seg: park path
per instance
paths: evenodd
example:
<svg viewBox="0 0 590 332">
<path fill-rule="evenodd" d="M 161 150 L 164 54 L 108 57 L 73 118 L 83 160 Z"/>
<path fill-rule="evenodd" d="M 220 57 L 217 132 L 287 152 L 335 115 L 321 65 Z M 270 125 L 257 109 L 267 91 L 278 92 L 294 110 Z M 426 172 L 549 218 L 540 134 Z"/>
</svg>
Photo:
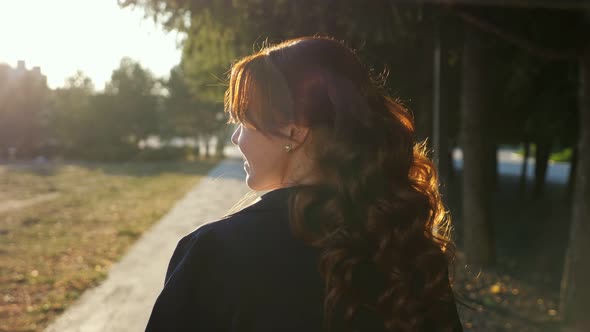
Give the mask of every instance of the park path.
<svg viewBox="0 0 590 332">
<path fill-rule="evenodd" d="M 144 331 L 153 305 L 164 283 L 165 272 L 169 260 L 177 243 L 181 237 L 189 233 L 201 224 L 222 217 L 241 198 L 249 191 L 244 180 L 243 162 L 234 155 L 224 160 L 183 197 L 162 219 L 143 235 L 117 264 L 113 265 L 106 280 L 95 288 L 88 290 L 52 324 L 44 332 L 135 332 Z"/>
</svg>

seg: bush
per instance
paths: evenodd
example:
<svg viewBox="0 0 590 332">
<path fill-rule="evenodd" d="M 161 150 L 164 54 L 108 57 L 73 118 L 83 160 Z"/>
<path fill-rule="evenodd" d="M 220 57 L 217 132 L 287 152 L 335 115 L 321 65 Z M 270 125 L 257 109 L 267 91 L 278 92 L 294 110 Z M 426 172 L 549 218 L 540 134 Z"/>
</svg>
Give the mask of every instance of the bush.
<svg viewBox="0 0 590 332">
<path fill-rule="evenodd" d="M 550 155 L 550 160 L 557 162 L 570 162 L 572 158 L 573 150 L 572 148 L 566 148 L 562 150 L 561 151 L 555 152 Z"/>
</svg>

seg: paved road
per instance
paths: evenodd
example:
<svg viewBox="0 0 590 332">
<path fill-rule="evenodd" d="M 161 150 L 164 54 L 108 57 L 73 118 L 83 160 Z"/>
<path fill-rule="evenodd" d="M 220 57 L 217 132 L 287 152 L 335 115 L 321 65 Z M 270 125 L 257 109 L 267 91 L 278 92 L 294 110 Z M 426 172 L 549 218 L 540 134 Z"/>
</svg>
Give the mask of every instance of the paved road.
<svg viewBox="0 0 590 332">
<path fill-rule="evenodd" d="M 179 239 L 203 223 L 220 218 L 241 198 L 249 191 L 244 181 L 243 162 L 235 158 L 235 151 L 231 151 L 228 158 L 215 168 L 189 192 L 153 227 L 143 235 L 123 258 L 123 259 L 111 268 L 108 278 L 99 286 L 85 292 L 78 301 L 50 326 L 44 331 L 49 332 L 129 332 L 144 331 L 153 304 L 163 285 L 167 264 Z"/>
</svg>

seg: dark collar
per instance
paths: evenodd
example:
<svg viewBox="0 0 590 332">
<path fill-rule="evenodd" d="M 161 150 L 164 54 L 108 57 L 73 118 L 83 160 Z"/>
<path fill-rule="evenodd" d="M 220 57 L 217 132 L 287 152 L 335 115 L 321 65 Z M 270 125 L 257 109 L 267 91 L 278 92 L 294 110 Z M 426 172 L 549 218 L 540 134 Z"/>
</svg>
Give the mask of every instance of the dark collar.
<svg viewBox="0 0 590 332">
<path fill-rule="evenodd" d="M 276 189 L 266 192 L 260 196 L 260 199 L 253 204 L 245 208 L 244 210 L 256 210 L 279 209 L 287 209 L 291 195 L 297 191 L 302 185 L 294 185 L 296 186 L 285 187 Z"/>
<path fill-rule="evenodd" d="M 313 185 L 296 185 L 292 186 L 286 187 L 276 189 L 266 192 L 260 196 L 260 199 L 253 204 L 245 208 L 243 211 L 250 210 L 256 210 L 279 209 L 287 209 L 290 199 L 295 192 L 304 187 L 315 186 Z"/>
<path fill-rule="evenodd" d="M 283 198 L 287 197 L 299 187 L 300 186 L 291 186 L 289 187 L 285 187 L 272 190 L 265 193 L 260 196 L 261 201 L 264 200 L 273 200 L 279 198 Z"/>
</svg>

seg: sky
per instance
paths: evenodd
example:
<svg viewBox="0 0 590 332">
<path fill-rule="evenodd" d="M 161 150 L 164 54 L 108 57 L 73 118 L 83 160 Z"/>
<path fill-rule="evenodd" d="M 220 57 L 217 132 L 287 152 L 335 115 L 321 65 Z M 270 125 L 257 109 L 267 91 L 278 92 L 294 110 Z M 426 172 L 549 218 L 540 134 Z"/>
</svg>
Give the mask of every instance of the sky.
<svg viewBox="0 0 590 332">
<path fill-rule="evenodd" d="M 180 62 L 181 50 L 177 48 L 177 39 L 181 37 L 174 32 L 167 33 L 151 19 L 143 19 L 143 8 L 120 8 L 117 4 L 117 0 L 0 0 L 0 62 L 16 67 L 18 60 L 24 60 L 28 70 L 37 65 L 47 78 L 48 86 L 53 89 L 64 85 L 65 79 L 80 70 L 92 79 L 97 90 L 103 90 L 105 82 L 109 81 L 112 71 L 119 66 L 121 58 L 127 56 L 138 61 L 158 77 L 167 76 L 171 68 Z"/>
</svg>

